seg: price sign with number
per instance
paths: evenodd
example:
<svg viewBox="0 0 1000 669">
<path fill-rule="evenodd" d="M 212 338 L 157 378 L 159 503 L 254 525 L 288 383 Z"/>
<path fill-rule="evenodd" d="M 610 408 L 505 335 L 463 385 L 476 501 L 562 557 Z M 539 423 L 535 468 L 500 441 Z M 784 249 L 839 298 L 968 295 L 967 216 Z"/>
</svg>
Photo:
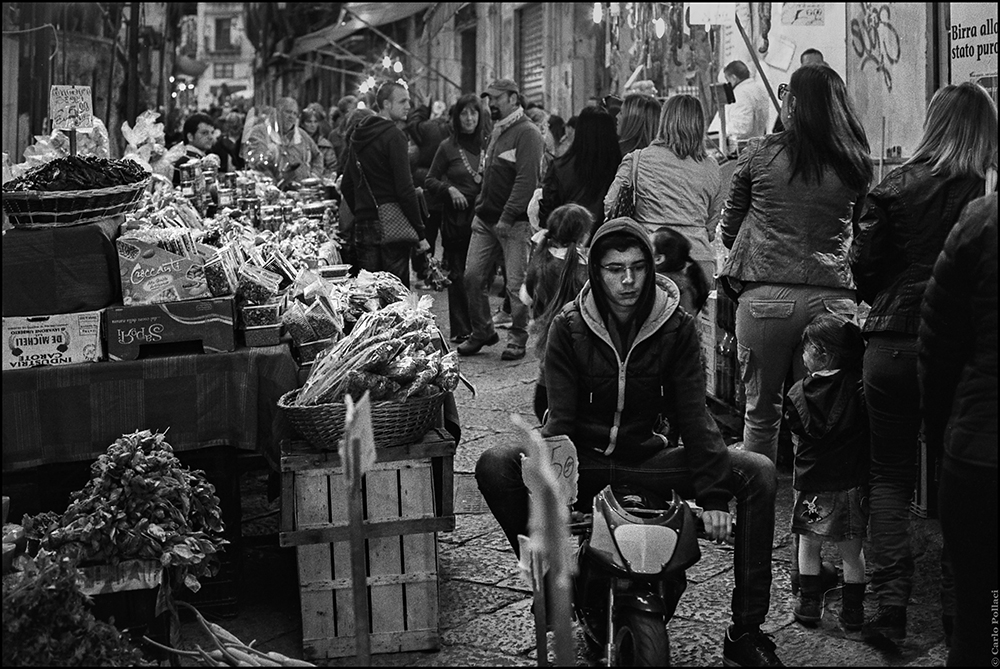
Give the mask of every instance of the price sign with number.
<svg viewBox="0 0 1000 669">
<path fill-rule="evenodd" d="M 53 85 L 50 89 L 50 100 L 49 109 L 53 130 L 66 130 L 89 129 L 93 127 L 93 111 L 92 92 L 90 86 L 79 86 Z"/>
</svg>

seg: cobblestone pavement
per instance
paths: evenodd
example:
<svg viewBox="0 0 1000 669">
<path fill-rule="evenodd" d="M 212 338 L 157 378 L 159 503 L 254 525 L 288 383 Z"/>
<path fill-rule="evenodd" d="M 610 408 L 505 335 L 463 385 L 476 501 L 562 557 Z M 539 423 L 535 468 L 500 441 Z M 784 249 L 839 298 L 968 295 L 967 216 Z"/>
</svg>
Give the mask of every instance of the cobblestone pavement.
<svg viewBox="0 0 1000 669">
<path fill-rule="evenodd" d="M 456 392 L 463 432 L 455 463 L 456 530 L 438 535 L 440 650 L 373 656 L 373 666 L 532 666 L 537 664 L 529 591 L 518 575 L 514 555 L 478 491 L 473 474 L 477 458 L 485 449 L 516 437 L 508 415 L 516 413 L 533 422 L 531 403 L 537 363 L 531 352 L 521 362 L 501 362 L 503 342 L 461 362 L 464 373 L 479 390 L 476 398 L 462 388 Z M 781 473 L 779 481 L 771 606 L 764 630 L 774 636 L 780 658 L 790 666 L 943 666 L 946 656 L 940 619 L 939 581 L 940 529 L 935 520 L 912 520 L 913 543 L 917 560 L 917 582 L 909 610 L 908 638 L 900 644 L 876 647 L 840 630 L 836 622 L 839 591 L 828 592 L 823 622 L 818 629 L 805 629 L 793 621 L 788 575 L 792 558 L 789 519 L 793 499 L 790 473 Z M 255 639 L 259 647 L 302 658 L 300 611 L 294 549 L 279 549 L 273 534 L 277 526 L 273 517 L 243 525 L 247 540 L 238 616 L 219 622 L 246 642 Z M 689 585 L 670 628 L 673 663 L 678 666 L 721 666 L 723 637 L 728 621 L 733 578 L 731 549 L 702 542 L 703 559 L 688 572 Z M 277 500 L 269 505 L 263 492 L 266 472 L 254 471 L 243 475 L 244 518 L 277 507 Z M 599 657 L 589 654 L 577 628 L 577 665 L 599 666 Z M 434 310 L 443 329 L 447 329 L 447 296 L 436 293 Z M 206 641 L 190 621 L 181 630 L 185 646 Z M 327 666 L 355 666 L 354 658 L 318 661 Z M 870 592 L 865 603 L 870 612 L 876 604 Z M 834 548 L 823 555 L 838 565 Z M 262 531 L 265 538 L 251 538 Z"/>
</svg>

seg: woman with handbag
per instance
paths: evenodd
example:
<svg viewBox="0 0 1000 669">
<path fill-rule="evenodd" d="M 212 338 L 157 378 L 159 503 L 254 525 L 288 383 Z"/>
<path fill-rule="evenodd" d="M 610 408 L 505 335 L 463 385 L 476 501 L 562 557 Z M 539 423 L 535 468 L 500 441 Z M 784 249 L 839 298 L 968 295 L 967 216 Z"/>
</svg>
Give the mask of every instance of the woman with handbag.
<svg viewBox="0 0 1000 669">
<path fill-rule="evenodd" d="M 878 598 L 879 610 L 866 625 L 866 631 L 897 639 L 905 636 L 907 603 L 913 586 L 914 562 L 909 543 L 909 505 L 916 479 L 922 413 L 920 403 L 917 362 L 921 301 L 938 255 L 966 203 L 996 189 L 997 148 L 997 108 L 987 92 L 975 83 L 965 83 L 940 88 L 928 106 L 923 136 L 911 159 L 888 174 L 866 199 L 868 204 L 849 255 L 860 298 L 873 307 L 862 328 L 868 342 L 864 359 L 864 390 L 871 422 L 871 467 L 870 520 L 873 565 L 872 587 Z"/>
<path fill-rule="evenodd" d="M 740 371 L 746 391 L 744 448 L 775 461 L 786 377 L 791 369 L 793 382 L 804 377 L 802 334 L 809 321 L 826 311 L 856 318 L 855 286 L 848 260 L 853 222 L 859 217 L 873 173 L 867 137 L 849 101 L 844 80 L 831 68 L 814 65 L 802 67 L 792 75 L 790 85 L 778 86 L 784 132 L 750 140 L 737 165 L 721 222 L 722 242 L 732 252 L 720 274 L 720 282 L 732 299 L 738 299 L 736 330 Z"/>
<path fill-rule="evenodd" d="M 717 162 L 708 157 L 704 147 L 704 117 L 701 104 L 695 96 L 675 95 L 668 99 L 663 107 L 655 140 L 647 147 L 633 152 L 624 158 L 604 200 L 608 218 L 630 214 L 619 210 L 623 207 L 634 209 L 632 217 L 643 224 L 652 237 L 661 226 L 666 226 L 684 235 L 691 245 L 691 259 L 697 262 L 711 283 L 716 274 L 715 255 L 709 243 L 714 238 L 721 202 L 721 181 Z"/>
<path fill-rule="evenodd" d="M 451 283 L 448 287 L 449 320 L 452 343 L 460 343 L 469 337 L 472 331 L 464 279 L 465 268 L 470 240 L 475 201 L 480 191 L 482 178 L 479 169 L 488 118 L 482 112 L 480 98 L 474 94 L 465 94 L 451 109 L 452 136 L 440 143 L 424 182 L 423 187 L 445 205 L 441 227 L 443 258 Z"/>
<path fill-rule="evenodd" d="M 397 276 L 407 288 L 410 284 L 410 253 L 415 244 L 418 252 L 427 252 L 430 247 L 426 240 L 421 212 L 409 165 L 407 139 L 396 123 L 405 121 L 410 105 L 408 93 L 401 84 L 390 82 L 382 85 L 376 95 L 377 115 L 361 120 L 354 131 L 347 152 L 342 191 L 354 216 L 354 241 L 358 266 L 369 271 L 386 271 Z"/>
</svg>

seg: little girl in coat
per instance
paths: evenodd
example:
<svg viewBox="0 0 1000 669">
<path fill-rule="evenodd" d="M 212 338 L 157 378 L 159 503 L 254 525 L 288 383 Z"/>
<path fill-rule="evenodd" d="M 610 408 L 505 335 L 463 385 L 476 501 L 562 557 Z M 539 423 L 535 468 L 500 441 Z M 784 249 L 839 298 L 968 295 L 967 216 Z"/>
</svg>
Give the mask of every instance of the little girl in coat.
<svg viewBox="0 0 1000 669">
<path fill-rule="evenodd" d="M 864 353 L 864 341 L 856 324 L 838 315 L 826 314 L 816 317 L 805 329 L 803 335 L 803 359 L 809 375 L 792 386 L 786 400 L 785 417 L 799 442 L 796 448 L 793 488 L 798 492 L 792 518 L 792 531 L 799 536 L 797 559 L 800 577 L 799 601 L 794 611 L 795 619 L 807 626 L 817 625 L 823 614 L 823 594 L 821 584 L 821 548 L 824 541 L 834 541 L 843 559 L 844 583 L 839 621 L 847 631 L 861 631 L 864 617 L 865 562 L 862 547 L 868 520 L 867 480 L 870 459 L 868 418 L 864 399 L 861 365 Z"/>
</svg>

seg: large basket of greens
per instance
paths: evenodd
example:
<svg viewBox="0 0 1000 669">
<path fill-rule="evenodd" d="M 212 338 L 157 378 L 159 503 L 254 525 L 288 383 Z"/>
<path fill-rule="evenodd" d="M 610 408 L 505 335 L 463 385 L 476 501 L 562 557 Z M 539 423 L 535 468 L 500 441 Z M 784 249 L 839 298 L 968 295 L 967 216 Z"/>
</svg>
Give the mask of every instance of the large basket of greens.
<svg viewBox="0 0 1000 669">
<path fill-rule="evenodd" d="M 316 448 L 331 450 L 337 448 L 342 437 L 346 414 L 343 398 L 348 394 L 357 401 L 368 391 L 372 402 L 372 424 L 376 447 L 398 446 L 416 442 L 431 428 L 438 417 L 447 392 L 453 391 L 459 382 L 458 358 L 455 352 L 442 355 L 439 345 L 440 334 L 428 309 L 404 301 L 392 304 L 378 311 L 365 313 L 356 323 L 351 333 L 318 358 L 304 386 L 281 397 L 277 404 L 295 428 Z"/>
<path fill-rule="evenodd" d="M 112 160 L 88 156 L 69 156 L 56 159 L 34 168 L 3 185 L 2 208 L 14 226 L 25 228 L 63 227 L 82 224 L 135 211 L 150 180 L 149 175 L 133 160 Z"/>
</svg>

